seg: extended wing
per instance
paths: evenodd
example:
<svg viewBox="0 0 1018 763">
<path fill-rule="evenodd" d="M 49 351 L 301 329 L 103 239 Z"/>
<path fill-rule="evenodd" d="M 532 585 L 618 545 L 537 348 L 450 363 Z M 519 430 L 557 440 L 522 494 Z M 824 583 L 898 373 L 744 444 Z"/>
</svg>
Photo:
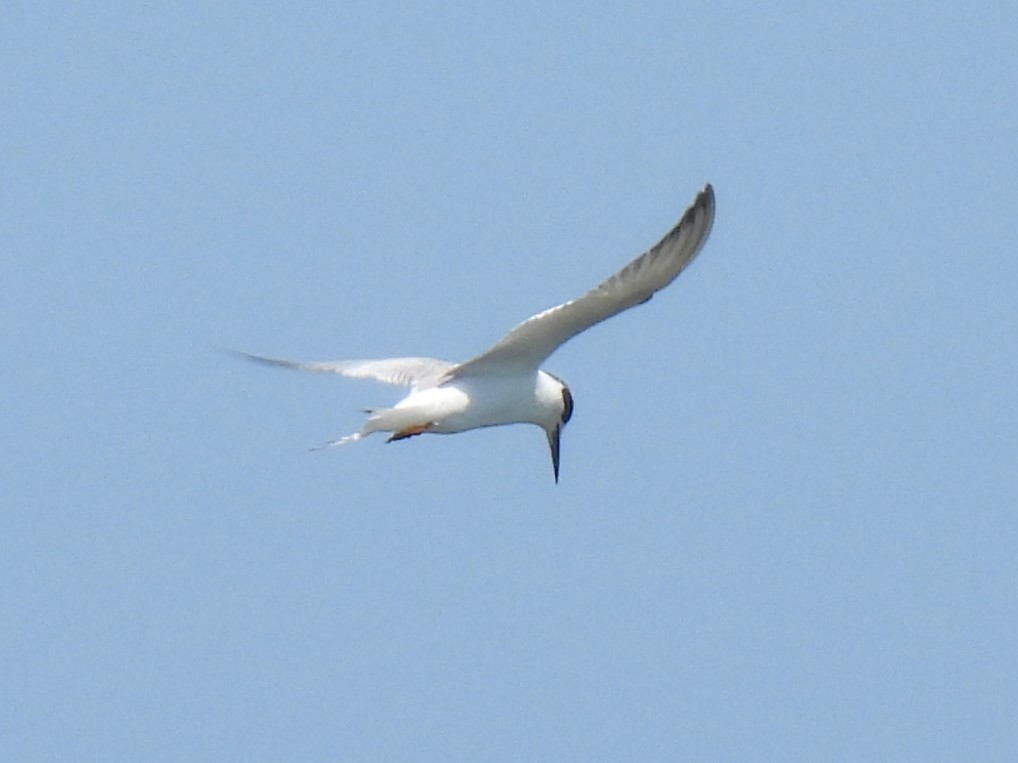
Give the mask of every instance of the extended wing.
<svg viewBox="0 0 1018 763">
<path fill-rule="evenodd" d="M 245 353 L 234 353 L 244 358 L 266 365 L 320 373 L 332 373 L 355 379 L 368 379 L 392 385 L 422 388 L 436 386 L 447 378 L 450 370 L 457 364 L 437 359 L 420 357 L 316 362 L 304 362 L 264 357 Z"/>
<path fill-rule="evenodd" d="M 715 213 L 715 198 L 711 184 L 706 184 L 673 229 L 656 245 L 590 291 L 580 297 L 537 314 L 518 325 L 488 350 L 452 369 L 453 376 L 504 370 L 508 367 L 523 369 L 536 368 L 562 344 L 594 325 L 623 311 L 647 301 L 656 292 L 671 283 L 696 256 L 710 233 Z"/>
</svg>

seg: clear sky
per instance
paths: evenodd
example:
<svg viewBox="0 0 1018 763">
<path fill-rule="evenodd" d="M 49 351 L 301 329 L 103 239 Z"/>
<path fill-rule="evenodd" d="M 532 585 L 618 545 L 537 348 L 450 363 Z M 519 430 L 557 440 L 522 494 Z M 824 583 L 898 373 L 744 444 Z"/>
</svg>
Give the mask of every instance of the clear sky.
<svg viewBox="0 0 1018 763">
<path fill-rule="evenodd" d="M 1018 4 L 630 3 L 606 10 L 589 3 L 185 3 L 5 3 L 0 13 L 0 195 L 2 447 L 0 462 L 0 745 L 5 759 L 24 761 L 1018 760 Z M 392 404 L 402 391 L 362 382 L 257 368 L 218 353 L 219 346 L 307 360 L 427 354 L 458 361 L 482 350 L 519 320 L 587 289 L 659 239 L 706 180 L 718 193 L 715 231 L 697 262 L 665 293 L 567 344 L 546 366 L 571 384 L 577 411 L 563 438 L 562 482 L 555 486 L 542 432 L 522 426 L 309 453 L 307 448 L 358 428 L 364 407 Z"/>
</svg>

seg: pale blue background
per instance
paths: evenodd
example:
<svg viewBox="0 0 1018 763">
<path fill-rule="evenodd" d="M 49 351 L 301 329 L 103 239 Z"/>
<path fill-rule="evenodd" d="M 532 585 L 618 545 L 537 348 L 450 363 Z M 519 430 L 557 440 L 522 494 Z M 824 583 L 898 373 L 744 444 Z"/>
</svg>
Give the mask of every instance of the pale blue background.
<svg viewBox="0 0 1018 763">
<path fill-rule="evenodd" d="M 2 258 L 0 747 L 9 761 L 1018 760 L 1018 76 L 1018 6 L 1013 3 L 794 3 L 478 4 L 13 3 L 0 9 L 0 254 Z M 554 486 L 542 432 L 525 426 L 308 454 L 306 448 L 357 428 L 362 406 L 391 404 L 398 389 L 248 366 L 216 352 L 219 346 L 307 359 L 424 354 L 460 360 L 484 348 L 518 320 L 588 288 L 664 234 L 705 180 L 717 188 L 718 220 L 702 257 L 667 293 L 569 344 L 547 366 L 570 382 L 578 407 L 563 440 L 562 484 Z"/>
</svg>

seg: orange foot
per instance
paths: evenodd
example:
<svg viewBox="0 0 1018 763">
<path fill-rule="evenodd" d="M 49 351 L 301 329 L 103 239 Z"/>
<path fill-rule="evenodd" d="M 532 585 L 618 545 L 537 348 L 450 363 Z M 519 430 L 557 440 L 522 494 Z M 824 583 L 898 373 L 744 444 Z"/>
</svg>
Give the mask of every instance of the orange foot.
<svg viewBox="0 0 1018 763">
<path fill-rule="evenodd" d="M 429 424 L 422 424 L 420 425 L 416 425 L 394 432 L 386 441 L 387 443 L 406 439 L 423 433 L 427 431 Z"/>
</svg>

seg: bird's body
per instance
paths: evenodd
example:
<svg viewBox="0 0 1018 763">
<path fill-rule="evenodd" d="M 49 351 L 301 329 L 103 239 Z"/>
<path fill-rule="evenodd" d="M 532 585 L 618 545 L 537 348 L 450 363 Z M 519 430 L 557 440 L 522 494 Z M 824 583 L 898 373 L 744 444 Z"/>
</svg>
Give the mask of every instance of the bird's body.
<svg viewBox="0 0 1018 763">
<path fill-rule="evenodd" d="M 524 321 L 484 353 L 461 363 L 421 357 L 329 362 L 300 362 L 243 354 L 249 359 L 270 365 L 379 381 L 412 388 L 409 394 L 392 408 L 371 410 L 363 427 L 356 433 L 327 444 L 335 445 L 353 441 L 375 432 L 390 432 L 389 442 L 425 433 L 450 434 L 486 427 L 522 423 L 536 424 L 545 431 L 551 450 L 556 482 L 559 474 L 559 446 L 561 430 L 572 414 L 573 400 L 568 387 L 558 377 L 540 369 L 540 364 L 567 340 L 599 322 L 650 299 L 653 294 L 671 282 L 698 253 L 710 232 L 714 215 L 714 190 L 707 184 L 677 224 L 658 244 L 583 296 L 544 311 Z"/>
<path fill-rule="evenodd" d="M 406 429 L 425 425 L 428 433 L 451 434 L 479 428 L 517 423 L 544 425 L 560 418 L 562 410 L 561 383 L 543 370 L 519 375 L 505 376 L 484 375 L 459 377 L 436 386 L 414 390 L 392 408 L 370 413 L 366 428 L 376 431 L 388 431 L 398 434 Z"/>
</svg>

